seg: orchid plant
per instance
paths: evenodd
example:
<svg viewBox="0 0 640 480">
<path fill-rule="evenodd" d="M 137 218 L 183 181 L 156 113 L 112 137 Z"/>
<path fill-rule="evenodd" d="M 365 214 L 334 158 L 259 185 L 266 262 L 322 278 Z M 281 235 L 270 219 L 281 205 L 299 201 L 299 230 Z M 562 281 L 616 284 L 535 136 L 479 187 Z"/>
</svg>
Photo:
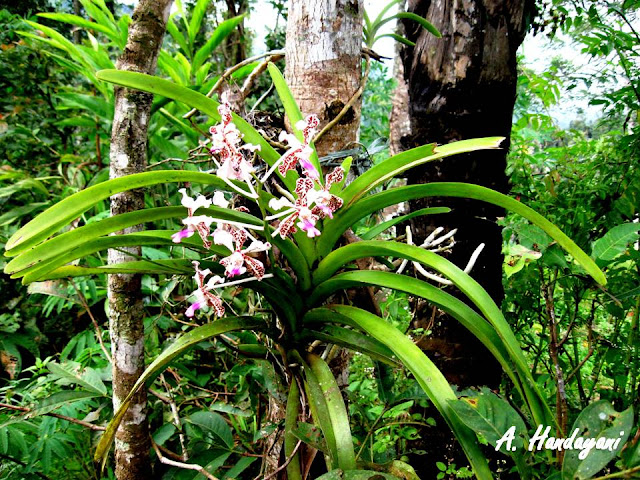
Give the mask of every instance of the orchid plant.
<svg viewBox="0 0 640 480">
<path fill-rule="evenodd" d="M 523 401 L 522 409 L 540 424 L 553 425 L 554 418 L 532 375 L 513 333 L 493 299 L 467 274 L 482 249 L 478 247 L 464 271 L 438 254 L 444 248 L 451 248 L 451 236 L 434 234 L 421 245 L 376 239 L 380 234 L 408 217 L 402 215 L 370 229 L 363 241 L 341 245 L 340 238 L 355 222 L 390 205 L 426 196 L 464 197 L 492 203 L 522 215 L 554 238 L 599 284 L 607 281 L 594 262 L 555 226 L 518 201 L 484 187 L 459 183 L 438 183 L 396 187 L 376 192 L 376 188 L 415 166 L 464 152 L 499 148 L 502 138 L 488 138 L 462 141 L 443 146 L 425 145 L 389 158 L 345 185 L 349 161 L 324 175 L 312 143 L 318 120 L 313 114 L 303 118 L 278 68 L 269 64 L 269 71 L 293 129 L 279 137 L 289 148 L 282 154 L 225 104 L 168 81 L 138 73 L 110 70 L 99 72 L 99 79 L 167 97 L 199 110 L 218 123 L 211 128 L 207 143 L 214 169 L 206 172 L 163 170 L 136 174 L 95 185 L 55 204 L 19 230 L 6 244 L 6 255 L 14 257 L 4 270 L 26 282 L 114 272 L 193 276 L 195 287 L 183 314 L 191 318 L 209 310 L 212 321 L 184 333 L 147 368 L 102 435 L 94 458 L 104 463 L 117 428 L 136 390 L 151 382 L 175 358 L 198 342 L 238 330 L 258 331 L 267 340 L 262 354 L 278 365 L 289 392 L 284 421 L 284 446 L 288 479 L 301 480 L 303 459 L 297 444 L 309 440 L 298 432 L 299 423 L 310 417 L 322 433 L 328 470 L 354 471 L 362 467 L 354 450 L 347 410 L 326 360 L 317 354 L 319 346 L 339 345 L 368 355 L 377 361 L 407 368 L 453 430 L 479 479 L 493 478 L 473 430 L 458 417 L 451 405 L 457 397 L 439 370 L 411 339 L 381 318 L 336 294 L 347 288 L 366 286 L 393 289 L 421 297 L 450 314 L 478 338 L 501 364 Z M 180 188 L 181 206 L 149 208 L 108 218 L 54 235 L 61 228 L 115 192 L 158 184 L 184 182 L 203 185 L 204 196 Z M 135 245 L 178 245 L 200 253 L 200 259 L 181 258 L 176 248 L 176 259 L 151 261 L 143 258 L 113 266 L 78 265 L 69 263 L 102 250 Z M 240 284 L 257 292 L 270 306 L 249 316 L 228 316 L 221 291 Z M 182 217 L 182 230 L 154 230 L 113 236 L 109 234 L 133 225 Z M 358 270 L 349 267 L 355 260 L 367 257 L 385 257 L 384 265 L 400 265 L 397 269 Z M 475 309 L 439 288 L 441 283 L 452 284 L 468 297 Z M 429 282 L 403 272 L 409 261 Z M 267 164 L 264 175 L 257 175 L 261 161 Z M 233 206 L 239 198 L 251 208 Z M 421 213 L 443 213 L 449 209 L 439 208 Z M 376 472 L 384 478 L 397 478 L 390 473 Z"/>
</svg>

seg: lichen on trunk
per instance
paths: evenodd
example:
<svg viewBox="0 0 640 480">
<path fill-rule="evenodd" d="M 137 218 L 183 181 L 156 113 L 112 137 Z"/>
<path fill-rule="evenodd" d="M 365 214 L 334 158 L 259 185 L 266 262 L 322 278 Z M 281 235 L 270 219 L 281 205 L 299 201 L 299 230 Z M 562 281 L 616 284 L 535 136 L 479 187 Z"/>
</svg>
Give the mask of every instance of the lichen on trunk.
<svg viewBox="0 0 640 480">
<path fill-rule="evenodd" d="M 113 364 L 113 406 L 117 409 L 144 369 L 144 343 L 143 310 L 140 275 L 124 274 L 113 274 L 108 276 L 108 293 L 110 328 Z M 110 178 L 116 178 L 143 171 L 147 162 L 147 133 L 150 115 L 152 95 L 116 86 L 115 93 L 115 107 L 110 150 Z M 155 73 L 157 58 L 164 34 L 172 0 L 141 0 L 134 10 L 126 47 L 117 63 L 117 69 L 151 74 Z M 146 393 L 143 388 L 136 395 L 130 408 L 117 432 L 115 450 L 117 480 L 137 480 L 151 477 L 149 432 L 146 414 Z M 117 194 L 111 197 L 111 216 L 144 208 L 144 190 L 138 189 Z M 109 265 L 132 260 L 141 254 L 140 246 L 126 249 L 109 250 L 108 257 Z M 129 233 L 142 230 L 142 225 L 137 225 L 114 234 Z"/>
</svg>

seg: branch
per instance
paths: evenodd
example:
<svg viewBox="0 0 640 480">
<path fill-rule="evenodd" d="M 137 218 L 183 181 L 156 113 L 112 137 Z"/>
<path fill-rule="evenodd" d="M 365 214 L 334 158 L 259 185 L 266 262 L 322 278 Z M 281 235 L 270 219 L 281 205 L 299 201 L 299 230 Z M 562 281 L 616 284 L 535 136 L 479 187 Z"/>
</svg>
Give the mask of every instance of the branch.
<svg viewBox="0 0 640 480">
<path fill-rule="evenodd" d="M 268 56 L 271 59 L 275 58 L 279 59 L 285 54 L 284 50 L 276 50 L 257 55 L 246 59 L 239 63 L 229 68 L 222 74 L 218 80 L 212 87 L 206 95 L 207 97 L 211 97 L 214 93 L 218 91 L 224 81 L 233 73 L 243 67 L 255 61 Z M 195 107 L 182 117 L 188 119 L 193 116 L 198 111 Z"/>
<path fill-rule="evenodd" d="M 43 415 L 50 416 L 74 423 L 90 429 L 94 431 L 104 431 L 107 429 L 105 427 L 87 422 L 64 415 L 52 412 L 41 414 Z M 31 413 L 35 411 L 31 408 L 18 406 L 2 403 L 0 403 L 0 408 L 6 408 L 11 410 L 20 411 L 26 413 Z M 35 413 L 37 414 L 37 410 Z"/>
<path fill-rule="evenodd" d="M 167 458 L 163 455 L 155 441 L 151 437 L 151 443 L 157 456 L 161 463 L 179 468 L 198 471 L 201 474 L 210 480 L 219 480 L 218 478 L 211 474 L 207 471 L 202 466 L 195 464 L 190 464 L 173 460 Z"/>
</svg>

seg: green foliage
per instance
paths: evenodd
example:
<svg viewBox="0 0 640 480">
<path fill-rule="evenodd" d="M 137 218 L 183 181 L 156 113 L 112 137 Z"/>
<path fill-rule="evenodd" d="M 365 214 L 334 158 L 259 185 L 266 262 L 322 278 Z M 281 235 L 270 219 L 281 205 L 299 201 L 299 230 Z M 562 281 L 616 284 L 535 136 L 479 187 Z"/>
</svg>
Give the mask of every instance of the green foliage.
<svg viewBox="0 0 640 480">
<path fill-rule="evenodd" d="M 419 148 L 388 159 L 375 158 L 375 165 L 348 186 L 331 188 L 346 204 L 320 226 L 322 234 L 317 240 L 298 234 L 291 240 L 272 239 L 273 228 L 264 220 L 272 194 L 260 188 L 250 214 L 213 207 L 205 212 L 218 220 L 232 220 L 255 226 L 256 235 L 278 247 L 278 258 L 269 256 L 270 278 L 226 289 L 219 294 L 235 316 L 214 321 L 211 313 L 189 321 L 176 311 L 191 290 L 181 279 L 192 274 L 191 262 L 206 252 L 196 235 L 176 247 L 170 237 L 185 208 L 168 206 L 177 203 L 175 184 L 188 182 L 194 191 L 235 193 L 243 184 L 232 185 L 183 161 L 201 139 L 199 130 L 219 120 L 218 103 L 205 96 L 221 71 L 216 50 L 245 17 L 234 17 L 208 30 L 209 2 L 197 0 L 188 13 L 180 2 L 167 28 L 171 40 L 159 60 L 160 71 L 171 80 L 112 70 L 114 59 L 125 43 L 129 17 L 116 18 L 101 0 L 83 0 L 88 19 L 58 13 L 40 16 L 42 37 L 23 25 L 19 27 L 31 50 L 19 44 L 9 50 L 11 66 L 35 50 L 50 64 L 53 106 L 3 118 L 13 134 L 1 137 L 17 164 L 1 174 L 0 201 L 9 208 L 0 218 L 5 252 L 14 257 L 2 268 L 30 284 L 30 296 L 7 280 L 10 313 L 0 314 L 0 351 L 5 371 L 14 378 L 0 391 L 7 402 L 28 410 L 19 415 L 0 413 L 0 454 L 11 459 L 0 467 L 1 478 L 43 474 L 53 478 L 97 478 L 89 450 L 76 445 L 98 444 L 96 459 L 106 461 L 110 443 L 135 389 L 117 412 L 110 411 L 109 339 L 103 334 L 105 289 L 102 272 L 144 273 L 146 355 L 152 360 L 136 387 L 149 386 L 151 431 L 156 444 L 221 478 L 253 478 L 263 473 L 256 461 L 283 429 L 287 476 L 294 480 L 302 479 L 302 442 L 326 454 L 328 473 L 319 478 L 416 479 L 415 471 L 402 461 L 421 430 L 436 423 L 411 409 L 433 404 L 455 432 L 474 470 L 439 461 L 437 478 L 492 478 L 482 444 L 493 444 L 512 423 L 526 440 L 538 422 L 558 426 L 554 365 L 549 353 L 550 310 L 532 292 L 549 291 L 559 332 L 567 335 L 556 366 L 565 372 L 569 424 L 608 434 L 621 427 L 631 432 L 637 361 L 637 168 L 632 160 L 637 137 L 613 132 L 595 140 L 579 132 L 559 133 L 544 110 L 560 98 L 560 68 L 539 77 L 529 72 L 520 82 L 531 93 L 519 102 L 510 167 L 518 200 L 463 183 L 394 188 L 394 177 L 411 168 L 455 154 L 500 146 L 497 137 Z M 384 207 L 424 195 L 462 196 L 495 203 L 523 216 L 505 218 L 508 257 L 506 317 L 474 280 L 436 254 L 392 241 L 390 228 L 420 215 L 447 213 L 447 208 L 427 209 L 378 223 L 362 232 L 363 243 L 339 247 L 343 232 Z M 477 337 L 500 362 L 508 380 L 499 396 L 488 391 L 457 393 L 409 337 L 430 332 L 412 331 L 407 296 L 419 297 L 449 314 Z M 150 129 L 151 164 L 173 158 L 183 170 L 159 170 L 109 181 L 103 166 L 112 113 L 112 87 L 103 80 L 156 93 Z M 362 136 L 368 146 L 377 138 L 387 138 L 390 81 L 374 65 Z M 567 453 L 563 467 L 567 478 L 589 478 L 602 471 L 637 467 L 639 446 L 631 439 L 623 452 L 601 452 L 581 463 Z M 450 279 L 472 306 L 426 281 L 389 272 L 358 270 L 354 261 L 373 256 L 389 269 L 397 258 L 417 261 Z M 148 186 L 146 210 L 110 218 L 104 200 L 115 192 Z M 534 452 L 511 455 L 521 478 L 541 478 L 558 470 L 556 459 Z M 354 351 L 346 405 L 328 366 L 338 344 Z M 383 294 L 381 318 L 350 304 L 350 288 L 373 286 Z M 302 138 L 294 123 L 302 117 L 277 67 L 269 65 L 269 73 L 295 133 Z M 246 141 L 262 145 L 259 155 L 272 166 L 281 156 L 248 122 L 233 116 Z M 113 267 L 105 265 L 105 249 L 143 244 L 141 258 Z M 366 44 L 375 42 L 378 27 L 395 17 L 430 26 L 424 19 L 383 13 L 367 26 Z M 82 27 L 87 41 L 77 45 L 49 26 L 52 22 Z M 41 320 L 46 318 L 66 331 L 56 348 L 42 348 L 53 330 Z M 193 472 L 157 464 L 161 478 L 194 478 Z M 153 229 L 137 234 L 110 236 L 112 232 L 143 221 Z M 98 434 L 51 414 L 67 415 L 108 430 Z M 285 417 L 270 419 L 264 412 L 271 402 L 286 406 Z M 36 146 L 42 154 L 33 162 L 17 163 Z M 279 180 L 291 190 L 298 176 L 291 173 Z M 190 125 L 181 118 L 191 107 L 199 109 Z M 201 259 L 202 266 L 220 272 L 219 262 Z M 68 134 L 82 135 L 82 141 L 65 143 Z M 79 73 L 89 80 L 65 85 Z M 226 255 L 224 247 L 214 248 L 208 254 Z M 33 73 L 46 82 L 50 71 Z M 15 108 L 8 97 L 3 111 Z M 51 350 L 60 356 L 39 359 Z M 48 128 L 34 133 L 38 121 Z M 202 145 L 198 155 L 210 158 Z M 235 77 L 250 73 L 252 65 Z"/>
</svg>

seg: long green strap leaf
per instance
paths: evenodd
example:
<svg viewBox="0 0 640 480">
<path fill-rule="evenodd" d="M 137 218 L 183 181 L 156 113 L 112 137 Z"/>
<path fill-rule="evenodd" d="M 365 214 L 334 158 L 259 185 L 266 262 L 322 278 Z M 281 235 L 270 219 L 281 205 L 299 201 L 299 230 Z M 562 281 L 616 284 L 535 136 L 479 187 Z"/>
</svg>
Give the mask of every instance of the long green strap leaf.
<svg viewBox="0 0 640 480">
<path fill-rule="evenodd" d="M 269 62 L 268 70 L 282 103 L 290 123 L 291 128 L 298 140 L 303 141 L 302 131 L 297 127 L 297 123 L 304 119 L 303 115 L 281 72 L 275 64 Z M 320 182 L 323 182 L 322 171 L 317 153 L 312 143 L 313 152 L 310 157 L 310 161 L 320 174 Z M 319 112 L 305 112 L 308 114 L 316 114 Z"/>
<path fill-rule="evenodd" d="M 190 89 L 160 78 L 140 73 L 116 70 L 102 70 L 96 73 L 98 79 L 119 85 L 167 97 L 197 109 L 206 114 L 215 121 L 220 121 L 220 116 L 217 110 L 219 103 L 211 98 Z M 262 135 L 247 122 L 232 112 L 233 122 L 244 136 L 243 140 L 247 143 L 261 146 L 258 153 L 269 165 L 273 165 L 280 157 L 276 150 L 264 139 Z M 285 183 L 290 190 L 295 189 L 295 179 L 284 179 Z"/>
<path fill-rule="evenodd" d="M 318 382 L 319 387 L 326 403 L 330 423 L 330 427 L 333 432 L 335 440 L 337 457 L 337 467 L 344 470 L 351 470 L 356 468 L 355 453 L 354 451 L 349 419 L 343 399 L 335 379 L 329 367 L 326 363 L 320 356 L 313 354 L 308 354 L 307 359 L 310 367 Z"/>
<path fill-rule="evenodd" d="M 516 362 L 511 359 L 502 339 L 498 334 L 493 326 L 474 310 L 458 299 L 438 288 L 424 281 L 411 277 L 388 272 L 368 271 L 355 271 L 338 274 L 325 281 L 316 287 L 308 301 L 310 305 L 318 304 L 334 292 L 355 286 L 366 285 L 389 288 L 424 298 L 456 319 L 476 337 L 480 340 L 498 361 L 528 404 L 534 417 L 542 418 L 544 409 L 544 399 L 538 398 L 530 386 L 534 381 L 528 368 L 523 371 L 517 367 Z M 322 320 L 306 315 L 305 322 L 309 319 Z"/>
<path fill-rule="evenodd" d="M 285 457 L 290 460 L 286 468 L 287 476 L 288 480 L 302 480 L 302 475 L 300 461 L 300 455 L 297 451 L 294 456 L 294 451 L 298 442 L 297 438 L 292 432 L 297 428 L 300 405 L 300 393 L 296 377 L 292 377 L 287 400 L 285 419 L 284 443 Z"/>
<path fill-rule="evenodd" d="M 320 386 L 319 381 L 314 372 L 303 358 L 297 352 L 293 352 L 291 356 L 297 360 L 303 367 L 304 377 L 304 386 L 312 419 L 322 432 L 328 450 L 328 454 L 325 458 L 327 465 L 327 469 L 330 471 L 338 468 L 338 454 L 335 435 L 333 430 L 326 399 Z"/>
<path fill-rule="evenodd" d="M 77 247 L 93 239 L 136 225 L 171 218 L 186 218 L 187 210 L 181 207 L 160 207 L 140 210 L 110 217 L 72 230 L 56 236 L 41 244 L 27 251 L 10 261 L 5 268 L 5 273 L 14 273 L 47 260 Z M 229 209 L 217 207 L 197 210 L 199 214 L 206 214 L 216 219 L 240 222 L 260 226 L 262 222 L 257 218 L 243 212 L 239 212 Z"/>
<path fill-rule="evenodd" d="M 358 220 L 385 207 L 414 199 L 437 196 L 466 198 L 484 201 L 504 208 L 509 211 L 520 215 L 541 228 L 561 246 L 601 285 L 606 285 L 606 277 L 593 260 L 556 226 L 532 209 L 511 197 L 481 186 L 463 183 L 442 182 L 408 186 L 389 190 L 364 198 L 348 207 L 338 210 L 333 220 L 326 220 L 324 230 L 317 243 L 317 252 L 321 257 L 328 254 L 342 234 Z"/>
<path fill-rule="evenodd" d="M 198 172 L 171 170 L 157 171 L 134 174 L 100 183 L 80 191 L 62 200 L 41 213 L 15 233 L 6 244 L 5 256 L 15 256 L 36 245 L 67 224 L 103 200 L 117 193 L 147 186 L 166 183 L 189 182 L 210 185 L 227 192 L 230 188 L 221 179 L 214 175 Z"/>
<path fill-rule="evenodd" d="M 49 273 L 62 266 L 77 259 L 85 257 L 94 253 L 114 248 L 157 245 L 172 245 L 172 241 L 170 237 L 171 232 L 161 231 L 149 231 L 130 234 L 101 237 L 89 241 L 72 250 L 68 251 L 45 262 L 33 266 L 12 275 L 12 278 L 23 278 L 23 284 L 49 279 Z M 196 244 L 197 240 L 192 242 L 183 242 L 185 247 L 199 250 L 203 250 L 201 246 Z M 213 246 L 209 252 L 220 254 L 224 254 L 227 250 L 217 246 Z"/>
<path fill-rule="evenodd" d="M 452 281 L 478 308 L 500 337 L 509 354 L 509 358 L 514 362 L 522 378 L 528 370 L 528 364 L 516 338 L 501 311 L 485 290 L 470 276 L 446 259 L 434 253 L 415 246 L 386 241 L 364 241 L 345 246 L 334 251 L 320 263 L 313 278 L 315 286 L 323 282 L 342 266 L 358 258 L 373 256 L 393 256 L 419 262 L 439 272 Z M 528 397 L 533 415 L 538 423 L 553 422 L 553 416 L 538 387 L 528 373 L 525 378 L 529 381 L 524 383 L 526 390 L 530 389 L 536 394 Z"/>
<path fill-rule="evenodd" d="M 371 168 L 354 180 L 340 195 L 344 202 L 348 206 L 376 187 L 405 171 L 417 166 L 433 161 L 458 154 L 487 149 L 497 149 L 504 137 L 488 137 L 461 141 L 439 146 L 432 144 L 426 145 L 402 152 L 385 160 Z"/>
<path fill-rule="evenodd" d="M 392 350 L 404 365 L 408 368 L 455 434 L 470 463 L 478 480 L 493 479 L 485 458 L 479 446 L 475 433 L 467 427 L 460 421 L 450 405 L 450 401 L 457 401 L 456 396 L 444 376 L 425 354 L 406 336 L 396 328 L 379 317 L 356 307 L 334 305 L 329 308 L 350 319 L 366 332 Z"/>
<path fill-rule="evenodd" d="M 117 273 L 140 274 L 170 275 L 179 274 L 189 275 L 193 273 L 192 261 L 189 259 L 161 259 L 152 261 L 148 260 L 144 260 L 125 262 L 119 264 L 107 265 L 96 267 L 85 267 L 69 265 L 57 268 L 46 274 L 47 280 L 65 278 Z"/>
<path fill-rule="evenodd" d="M 232 317 L 221 319 L 212 323 L 195 328 L 179 338 L 153 361 L 139 378 L 132 389 L 124 400 L 100 439 L 93 459 L 104 468 L 108 452 L 114 439 L 117 429 L 130 405 L 133 395 L 146 383 L 150 382 L 162 372 L 170 362 L 198 343 L 228 332 L 264 328 L 265 324 L 262 320 L 254 317 Z"/>
<path fill-rule="evenodd" d="M 374 359 L 395 367 L 400 366 L 399 362 L 395 359 L 392 351 L 379 342 L 355 330 L 351 330 L 326 324 L 327 318 L 321 320 L 315 317 L 309 319 L 305 316 L 305 322 L 312 320 L 321 321 L 324 325 L 317 326 L 313 329 L 304 329 L 298 338 L 303 339 L 315 339 L 324 341 L 345 347 L 365 354 Z"/>
</svg>

